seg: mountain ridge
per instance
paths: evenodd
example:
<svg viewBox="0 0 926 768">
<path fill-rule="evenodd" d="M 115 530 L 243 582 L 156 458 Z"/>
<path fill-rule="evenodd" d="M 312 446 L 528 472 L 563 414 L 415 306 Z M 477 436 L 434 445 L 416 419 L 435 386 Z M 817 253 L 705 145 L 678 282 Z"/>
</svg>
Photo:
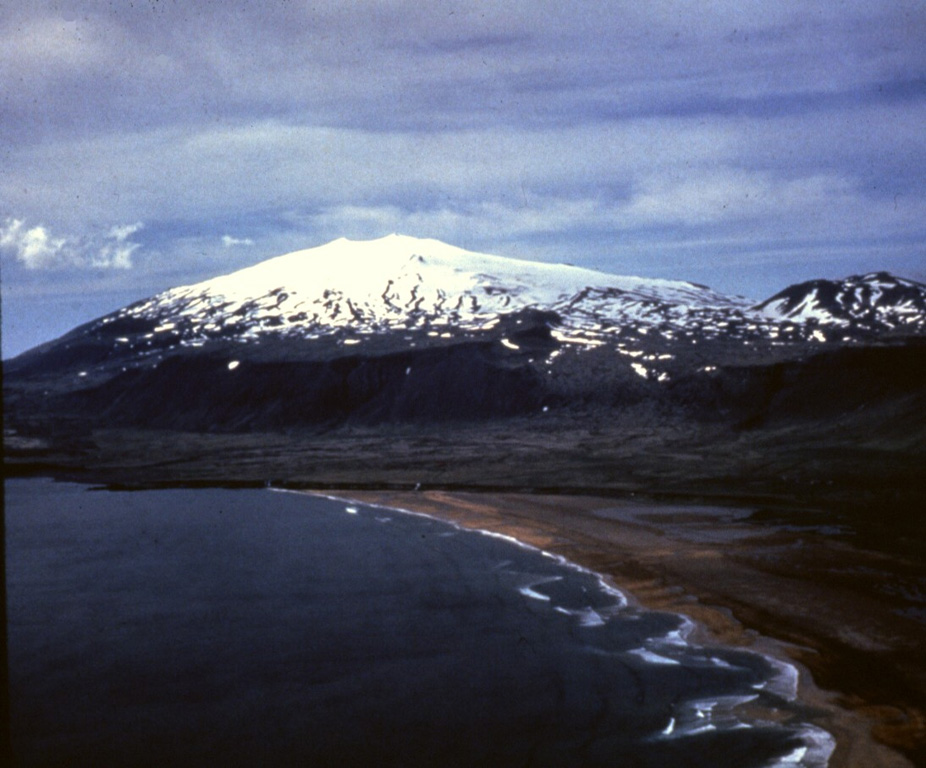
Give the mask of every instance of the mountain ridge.
<svg viewBox="0 0 926 768">
<path fill-rule="evenodd" d="M 327 428 L 341 424 L 484 420 L 585 408 L 637 412 L 647 424 L 679 418 L 748 424 L 800 410 L 799 393 L 782 397 L 780 390 L 814 385 L 813 402 L 827 404 L 825 369 L 838 384 L 840 368 L 864 369 L 871 345 L 909 346 L 904 338 L 921 338 L 926 327 L 926 286 L 879 273 L 842 281 L 814 281 L 790 287 L 760 305 L 688 282 L 618 276 L 566 265 L 541 264 L 470 252 L 436 241 L 394 235 L 370 242 L 345 240 L 283 255 L 217 278 L 171 289 L 90 322 L 5 364 L 5 401 L 10 423 L 21 426 L 42 418 L 53 423 L 62 413 L 81 423 L 200 430 Z M 833 388 L 832 403 L 857 408 L 860 396 Z M 807 368 L 809 358 L 822 356 L 816 368 Z M 885 379 L 883 391 L 895 392 Z"/>
<path fill-rule="evenodd" d="M 803 320 L 816 318 L 832 324 L 847 326 L 854 323 L 870 329 L 885 327 L 896 329 L 908 327 L 922 331 L 926 312 L 926 285 L 895 276 L 884 270 L 860 275 L 853 275 L 841 280 L 816 279 L 792 285 L 757 305 L 756 309 L 777 317 Z"/>
<path fill-rule="evenodd" d="M 84 324 L 58 340 L 35 349 L 43 350 L 82 335 L 95 336 L 111 345 L 114 358 L 148 355 L 177 347 L 199 347 L 219 339 L 249 342 L 273 337 L 311 339 L 340 335 L 340 345 L 353 346 L 389 331 L 424 331 L 433 337 L 492 330 L 502 316 L 524 312 L 547 313 L 560 343 L 590 346 L 612 344 L 653 331 L 671 341 L 673 337 L 727 337 L 778 344 L 794 341 L 852 341 L 886 333 L 920 333 L 926 330 L 926 286 L 881 272 L 838 281 L 818 280 L 791 285 L 763 302 L 725 295 L 691 282 L 621 276 L 567 265 L 533 262 L 472 252 L 434 240 L 392 235 L 372 241 L 352 241 L 342 238 L 325 245 L 284 254 L 228 274 L 171 289 Z"/>
</svg>

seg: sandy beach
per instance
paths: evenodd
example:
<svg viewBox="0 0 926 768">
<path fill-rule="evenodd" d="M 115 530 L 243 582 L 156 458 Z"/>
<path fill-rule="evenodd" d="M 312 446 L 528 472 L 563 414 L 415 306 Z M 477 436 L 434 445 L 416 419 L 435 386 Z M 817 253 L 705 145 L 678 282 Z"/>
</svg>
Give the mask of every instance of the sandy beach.
<svg viewBox="0 0 926 768">
<path fill-rule="evenodd" d="M 813 721 L 833 734 L 838 742 L 830 763 L 837 768 L 891 768 L 921 764 L 926 754 L 926 676 L 922 619 L 905 599 L 905 588 L 923 578 L 922 563 L 860 548 L 831 525 L 794 524 L 786 513 L 757 522 L 748 507 L 654 504 L 644 499 L 546 495 L 387 491 L 340 491 L 337 495 L 362 502 L 427 513 L 469 527 L 502 532 L 604 574 L 631 599 L 645 607 L 682 613 L 697 621 L 700 642 L 738 645 L 789 661 L 801 671 L 799 697 L 814 711 Z"/>
</svg>

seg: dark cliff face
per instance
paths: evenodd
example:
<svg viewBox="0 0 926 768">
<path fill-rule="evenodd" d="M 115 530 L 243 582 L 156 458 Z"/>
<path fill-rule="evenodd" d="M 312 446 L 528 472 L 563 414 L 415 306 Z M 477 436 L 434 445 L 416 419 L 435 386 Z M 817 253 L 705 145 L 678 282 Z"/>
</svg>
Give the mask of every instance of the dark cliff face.
<svg viewBox="0 0 926 768">
<path fill-rule="evenodd" d="M 605 349 L 581 353 L 563 352 L 549 365 L 539 353 L 549 351 L 549 338 L 535 327 L 518 337 L 520 348 L 514 352 L 497 341 L 451 342 L 424 348 L 374 354 L 330 354 L 316 358 L 252 352 L 243 347 L 179 352 L 158 362 L 111 374 L 69 378 L 81 385 L 51 390 L 48 376 L 34 380 L 14 376 L 7 386 L 7 421 L 16 429 L 38 421 L 73 420 L 91 428 L 124 427 L 198 431 L 285 431 L 357 425 L 430 424 L 500 420 L 549 411 L 631 415 L 641 424 L 719 423 L 745 429 L 777 424 L 803 424 L 854 418 L 862 410 L 895 405 L 913 413 L 926 394 L 926 343 L 912 341 L 892 346 L 843 347 L 767 360 L 760 355 L 746 363 L 735 357 L 723 365 L 704 367 L 680 359 L 667 382 L 640 377 L 621 354 Z"/>
<path fill-rule="evenodd" d="M 192 431 L 273 430 L 348 424 L 414 423 L 479 420 L 514 416 L 540 409 L 543 392 L 540 378 L 532 368 L 500 359 L 488 344 L 463 344 L 440 348 L 370 357 L 358 355 L 311 361 L 228 360 L 227 356 L 184 354 L 169 357 L 155 366 L 123 372 L 99 385 L 60 395 L 47 404 L 51 409 L 85 417 L 94 426 L 159 428 Z"/>
<path fill-rule="evenodd" d="M 692 375 L 681 377 L 666 388 L 664 397 L 700 419 L 726 421 L 739 428 L 820 422 L 829 424 L 856 418 L 863 410 L 898 409 L 917 414 L 917 404 L 926 404 L 926 343 L 910 343 L 894 346 L 842 348 L 822 352 L 797 359 L 760 364 L 724 366 L 706 375 Z M 907 425 L 911 431 L 923 430 L 924 419 L 919 418 Z"/>
<path fill-rule="evenodd" d="M 531 311 L 500 317 L 495 329 L 485 334 L 437 334 L 423 331 L 388 334 L 367 338 L 363 350 L 345 345 L 342 338 L 320 339 L 266 338 L 258 343 L 244 344 L 232 339 L 215 339 L 198 348 L 144 346 L 140 354 L 118 338 L 128 330 L 102 334 L 89 325 L 6 363 L 3 406 L 10 425 L 21 430 L 39 424 L 50 430 L 56 421 L 91 428 L 132 427 L 203 431 L 288 430 L 306 428 L 395 423 L 435 423 L 500 419 L 540 411 L 545 394 L 542 378 L 531 359 L 554 348 L 549 329 L 558 319 L 554 314 Z M 500 342 L 502 338 L 514 340 L 516 352 Z M 134 329 L 144 337 L 148 327 Z"/>
</svg>

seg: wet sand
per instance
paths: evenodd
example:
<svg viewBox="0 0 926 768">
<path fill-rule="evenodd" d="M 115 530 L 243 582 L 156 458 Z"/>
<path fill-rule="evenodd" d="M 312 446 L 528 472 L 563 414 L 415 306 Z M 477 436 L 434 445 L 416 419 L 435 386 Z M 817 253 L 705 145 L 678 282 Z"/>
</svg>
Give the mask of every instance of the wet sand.
<svg viewBox="0 0 926 768">
<path fill-rule="evenodd" d="M 926 628 L 921 590 L 926 573 L 923 563 L 858 547 L 849 535 L 830 524 L 808 525 L 805 516 L 765 511 L 761 520 L 744 507 L 655 504 L 645 500 L 549 495 L 387 491 L 340 491 L 337 495 L 362 502 L 423 512 L 467 526 L 508 534 L 608 576 L 628 597 L 646 607 L 683 613 L 699 623 L 700 641 L 744 646 L 795 664 L 801 672 L 799 697 L 815 710 L 814 722 L 834 734 L 838 743 L 830 763 L 837 768 L 896 768 L 926 763 Z"/>
</svg>

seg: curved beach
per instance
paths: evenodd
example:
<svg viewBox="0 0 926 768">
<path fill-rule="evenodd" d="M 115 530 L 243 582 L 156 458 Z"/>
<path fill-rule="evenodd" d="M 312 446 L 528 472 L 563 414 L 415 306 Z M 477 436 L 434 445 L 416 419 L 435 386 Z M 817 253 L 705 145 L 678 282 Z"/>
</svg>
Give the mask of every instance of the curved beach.
<svg viewBox="0 0 926 768">
<path fill-rule="evenodd" d="M 746 647 L 795 666 L 800 672 L 798 696 L 817 712 L 813 722 L 834 735 L 837 743 L 829 764 L 837 768 L 900 768 L 915 765 L 926 744 L 926 716 L 923 709 L 922 626 L 912 609 L 905 611 L 884 596 L 907 576 L 911 581 L 922 575 L 920 564 L 858 548 L 829 526 L 824 529 L 790 525 L 785 514 L 780 521 L 751 522 L 748 508 L 657 504 L 644 500 L 506 493 L 492 494 L 428 491 L 342 491 L 337 495 L 361 502 L 426 513 L 464 526 L 500 533 L 557 554 L 605 576 L 644 607 L 681 613 L 695 620 L 699 640 Z"/>
<path fill-rule="evenodd" d="M 641 610 L 596 572 L 504 534 L 374 505 L 261 489 L 169 489 L 129 492 L 34 480 L 10 482 L 10 632 L 13 745 L 17 764 L 95 766 L 305 765 L 460 766 L 484 765 L 613 766 L 712 768 L 721 765 L 761 768 L 825 768 L 835 740 L 812 720 L 818 708 L 796 698 L 797 670 L 762 653 L 694 638 L 695 623 L 675 612 Z"/>
</svg>

